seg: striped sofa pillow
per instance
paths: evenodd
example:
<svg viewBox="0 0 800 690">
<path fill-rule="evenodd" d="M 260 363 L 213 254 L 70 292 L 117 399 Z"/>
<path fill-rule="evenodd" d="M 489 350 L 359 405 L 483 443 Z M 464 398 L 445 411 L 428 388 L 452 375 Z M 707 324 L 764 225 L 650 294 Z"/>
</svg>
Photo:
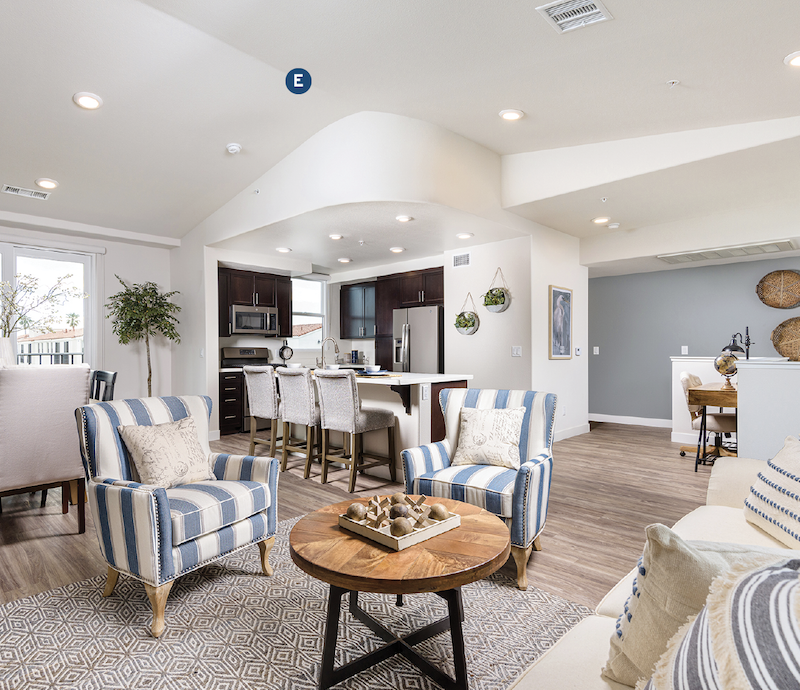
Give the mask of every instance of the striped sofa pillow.
<svg viewBox="0 0 800 690">
<path fill-rule="evenodd" d="M 800 660 L 798 656 L 798 644 L 800 585 L 798 575 L 800 560 L 790 560 L 761 568 L 745 570 L 735 568 L 715 580 L 704 609 L 678 632 L 659 661 L 651 680 L 637 684 L 637 690 L 730 690 L 790 689 L 800 687 Z"/>
<path fill-rule="evenodd" d="M 751 523 L 760 528 L 791 549 L 800 549 L 800 440 L 791 436 L 786 438 L 784 446 L 758 475 L 745 502 L 745 517 Z"/>
</svg>

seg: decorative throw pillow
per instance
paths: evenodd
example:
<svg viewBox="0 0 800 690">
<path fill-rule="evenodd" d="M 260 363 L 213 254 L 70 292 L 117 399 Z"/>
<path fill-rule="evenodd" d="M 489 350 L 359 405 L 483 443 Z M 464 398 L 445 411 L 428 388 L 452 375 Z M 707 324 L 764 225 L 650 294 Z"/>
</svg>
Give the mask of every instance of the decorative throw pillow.
<svg viewBox="0 0 800 690">
<path fill-rule="evenodd" d="M 653 524 L 646 528 L 647 539 L 631 594 L 617 622 L 616 630 L 610 641 L 611 647 L 609 659 L 601 674 L 612 680 L 630 686 L 650 677 L 657 661 L 665 650 L 668 642 L 689 617 L 696 615 L 704 606 L 712 581 L 717 575 L 727 572 L 734 564 L 745 563 L 752 567 L 788 558 L 780 549 L 767 549 L 746 545 L 698 541 L 686 542 L 663 524 Z"/>
<path fill-rule="evenodd" d="M 478 464 L 500 466 L 519 470 L 520 462 L 519 441 L 526 408 L 521 408 L 492 409 L 462 408 L 460 414 L 460 431 L 456 450 L 451 465 L 474 465 Z"/>
<path fill-rule="evenodd" d="M 128 451 L 142 483 L 167 488 L 182 484 L 215 479 L 209 461 L 200 444 L 196 426 L 191 416 L 173 422 L 149 426 L 130 425 L 116 427 Z"/>
<path fill-rule="evenodd" d="M 800 560 L 795 559 L 759 568 L 736 567 L 714 580 L 706 605 L 698 615 L 681 628 L 669 642 L 667 650 L 659 660 L 652 678 L 636 685 L 637 690 L 681 690 L 685 688 L 703 688 L 707 690 L 760 690 L 764 688 L 786 689 L 800 687 L 800 668 L 798 664 L 797 639 L 800 622 Z"/>
<path fill-rule="evenodd" d="M 745 501 L 745 516 L 747 520 L 790 548 L 800 550 L 800 440 L 791 436 L 786 438 L 783 448 L 767 463 L 750 489 L 750 493 Z"/>
</svg>

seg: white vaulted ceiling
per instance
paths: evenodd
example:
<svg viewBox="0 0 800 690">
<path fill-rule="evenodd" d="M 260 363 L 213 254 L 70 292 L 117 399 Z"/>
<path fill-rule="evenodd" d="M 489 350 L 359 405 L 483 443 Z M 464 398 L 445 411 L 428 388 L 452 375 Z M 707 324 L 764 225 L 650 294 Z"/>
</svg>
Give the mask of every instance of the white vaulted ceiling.
<svg viewBox="0 0 800 690">
<path fill-rule="evenodd" d="M 389 113 L 428 122 L 505 156 L 710 129 L 785 119 L 800 116 L 800 70 L 783 65 L 784 56 L 799 49 L 800 4 L 784 3 L 607 0 L 614 19 L 558 36 L 536 11 L 538 3 L 515 0 L 408 0 L 402 3 L 258 0 L 88 0 L 23 2 L 0 0 L 0 85 L 0 182 L 32 188 L 37 177 L 51 177 L 61 184 L 46 202 L 0 194 L 0 223 L 45 227 L 49 219 L 168 238 L 181 238 L 320 131 L 339 120 L 366 111 Z M 612 232 L 587 225 L 604 196 L 622 232 L 639 234 L 642 258 L 659 228 L 668 227 L 692 250 L 715 225 L 714 216 L 735 211 L 742 219 L 760 211 L 759 241 L 800 209 L 795 181 L 798 176 L 797 138 L 784 137 L 672 164 L 539 196 L 533 188 L 509 207 L 523 217 L 585 239 L 589 265 L 612 262 L 595 244 L 621 242 Z M 246 233 L 259 232 L 259 243 L 346 222 L 354 234 L 375 237 L 382 226 L 376 203 L 316 210 L 304 225 L 302 216 L 245 228 L 230 242 L 246 247 Z M 455 224 L 476 222 L 459 209 L 431 208 L 426 229 L 437 240 L 409 247 L 409 252 L 440 251 Z M 312 89 L 301 97 L 288 92 L 283 82 L 288 69 L 305 67 L 313 77 Z M 97 92 L 105 101 L 100 111 L 83 112 L 70 101 L 76 91 Z M 315 265 L 331 261 L 315 242 L 305 239 L 301 249 Z M 514 124 L 496 115 L 503 108 L 523 109 L 527 116 Z M 224 148 L 230 141 L 242 144 L 242 152 L 232 157 Z M 488 221 L 485 236 L 497 236 Z"/>
</svg>

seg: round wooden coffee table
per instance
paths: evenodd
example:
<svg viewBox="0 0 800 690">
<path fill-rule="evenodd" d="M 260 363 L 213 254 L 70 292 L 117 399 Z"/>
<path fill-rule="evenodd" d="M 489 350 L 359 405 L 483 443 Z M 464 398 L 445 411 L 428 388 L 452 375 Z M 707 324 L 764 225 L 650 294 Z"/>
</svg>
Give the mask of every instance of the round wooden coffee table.
<svg viewBox="0 0 800 690">
<path fill-rule="evenodd" d="M 467 689 L 466 662 L 462 630 L 463 610 L 460 586 L 488 577 L 505 563 L 510 553 L 510 533 L 504 522 L 491 513 L 475 506 L 450 499 L 427 499 L 428 503 L 439 502 L 461 517 L 461 526 L 403 550 L 396 551 L 339 527 L 338 518 L 353 501 L 367 502 L 367 498 L 344 501 L 308 514 L 299 520 L 290 533 L 290 551 L 293 562 L 305 572 L 329 584 L 330 591 L 319 688 L 324 690 L 396 654 L 400 654 L 447 690 Z M 448 617 L 399 638 L 358 606 L 358 591 L 395 594 L 399 605 L 403 605 L 401 595 L 428 592 L 436 593 L 448 602 Z M 384 646 L 339 668 L 333 668 L 342 596 L 348 592 L 350 613 L 386 642 Z M 456 679 L 446 675 L 414 650 L 412 646 L 449 629 L 452 638 Z"/>
</svg>

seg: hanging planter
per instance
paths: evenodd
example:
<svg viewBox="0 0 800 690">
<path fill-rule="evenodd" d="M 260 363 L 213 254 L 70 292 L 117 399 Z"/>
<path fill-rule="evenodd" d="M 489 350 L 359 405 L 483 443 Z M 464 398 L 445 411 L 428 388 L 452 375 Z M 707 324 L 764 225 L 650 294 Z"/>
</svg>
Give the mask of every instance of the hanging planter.
<svg viewBox="0 0 800 690">
<path fill-rule="evenodd" d="M 511 300 L 511 294 L 500 268 L 498 268 L 489 289 L 483 296 L 483 303 L 487 310 L 494 313 L 500 313 L 505 311 L 510 306 Z M 499 286 L 495 287 L 497 280 L 498 274 L 502 283 L 502 287 Z"/>
<path fill-rule="evenodd" d="M 457 331 L 464 335 L 473 335 L 478 329 L 480 324 L 478 315 L 476 311 L 475 304 L 469 292 L 460 312 L 456 317 L 455 326 Z M 472 310 L 466 310 L 468 300 L 472 305 Z"/>
</svg>

